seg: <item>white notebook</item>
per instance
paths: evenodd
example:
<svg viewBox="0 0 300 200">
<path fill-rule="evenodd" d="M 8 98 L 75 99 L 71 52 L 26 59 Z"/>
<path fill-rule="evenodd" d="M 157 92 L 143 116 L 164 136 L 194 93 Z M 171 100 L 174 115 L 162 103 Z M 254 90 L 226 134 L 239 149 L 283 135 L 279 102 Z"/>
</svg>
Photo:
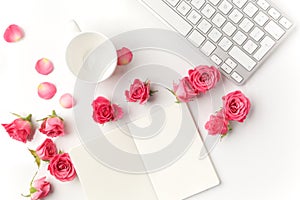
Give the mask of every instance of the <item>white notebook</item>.
<svg viewBox="0 0 300 200">
<path fill-rule="evenodd" d="M 178 138 L 178 130 L 180 125 L 178 115 L 185 119 L 185 133 L 192 133 L 194 137 L 190 144 L 178 159 L 157 171 L 141 174 L 137 174 L 122 172 L 107 166 L 98 161 L 82 146 L 74 148 L 70 153 L 70 155 L 77 171 L 78 176 L 85 191 L 88 200 L 97 200 L 101 199 L 110 200 L 122 200 L 126 199 L 135 200 L 181 200 L 220 184 L 220 181 L 209 157 L 200 160 L 199 157 L 201 149 L 203 145 L 201 137 L 186 104 L 175 104 L 165 108 L 166 118 L 163 129 L 159 134 L 147 139 L 138 139 L 130 137 L 122 132 L 119 128 L 114 129 L 106 133 L 105 136 L 113 145 L 125 151 L 132 153 L 141 155 L 139 159 L 144 163 L 145 169 L 153 169 L 152 163 L 148 160 L 144 159 L 143 155 L 155 152 L 171 144 Z M 142 127 L 149 122 L 149 116 L 145 116 L 129 124 L 125 128 L 129 131 L 136 131 L 134 127 Z M 101 139 L 99 136 L 99 140 L 92 140 L 93 145 L 98 145 L 101 149 Z M 157 117 L 160 117 L 161 113 L 157 112 Z M 122 157 L 119 162 L 123 162 Z"/>
</svg>

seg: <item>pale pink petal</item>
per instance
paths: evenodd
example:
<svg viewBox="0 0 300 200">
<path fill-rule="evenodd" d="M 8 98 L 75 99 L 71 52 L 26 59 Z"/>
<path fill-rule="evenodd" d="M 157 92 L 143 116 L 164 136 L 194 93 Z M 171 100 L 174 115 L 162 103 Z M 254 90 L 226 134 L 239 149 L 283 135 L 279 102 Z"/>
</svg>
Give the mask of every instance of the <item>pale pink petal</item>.
<svg viewBox="0 0 300 200">
<path fill-rule="evenodd" d="M 112 104 L 112 105 L 114 112 L 114 120 L 112 121 L 116 121 L 122 118 L 124 113 L 123 112 L 122 108 L 119 106 L 115 104 Z"/>
<path fill-rule="evenodd" d="M 51 83 L 47 82 L 42 82 L 44 83 L 39 84 L 38 89 L 38 94 L 40 98 L 45 99 L 47 100 L 52 98 L 56 93 L 57 90 L 55 85 Z"/>
<path fill-rule="evenodd" d="M 133 57 L 133 54 L 132 53 L 128 48 L 124 47 L 121 49 L 117 50 L 118 62 L 117 64 L 120 65 L 126 65 L 130 63 Z"/>
<path fill-rule="evenodd" d="M 35 68 L 37 72 L 43 75 L 47 75 L 51 73 L 52 72 L 54 68 L 53 64 L 49 59 L 45 58 L 43 58 L 39 59 L 36 63 Z"/>
<path fill-rule="evenodd" d="M 71 108 L 75 105 L 75 101 L 72 95 L 68 93 L 67 93 L 63 95 L 62 95 L 59 101 L 61 106 L 64 108 Z"/>
<path fill-rule="evenodd" d="M 16 42 L 20 40 L 24 37 L 24 33 L 21 27 L 20 27 L 17 25 L 13 24 L 11 25 L 5 30 L 4 34 L 3 38 L 4 36 L 5 41 L 10 42 L 8 43 Z"/>
</svg>

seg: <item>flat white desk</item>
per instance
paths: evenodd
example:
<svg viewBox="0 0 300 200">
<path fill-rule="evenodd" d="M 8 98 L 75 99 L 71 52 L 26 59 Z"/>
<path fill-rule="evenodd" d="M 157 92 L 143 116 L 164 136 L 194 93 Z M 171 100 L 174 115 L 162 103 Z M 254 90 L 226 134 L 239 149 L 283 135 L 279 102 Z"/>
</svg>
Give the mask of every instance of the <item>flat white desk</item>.
<svg viewBox="0 0 300 200">
<path fill-rule="evenodd" d="M 6 43 L 1 36 L 0 45 L 0 89 L 1 93 L 0 116 L 0 123 L 9 122 L 13 119 L 9 113 L 14 112 L 25 114 L 32 112 L 37 120 L 42 118 L 54 109 L 68 121 L 67 126 L 68 134 L 56 140 L 58 147 L 66 152 L 80 143 L 73 129 L 72 111 L 62 109 L 58 103 L 59 96 L 66 92 L 72 92 L 75 79 L 66 66 L 64 58 L 64 47 L 62 35 L 64 31 L 65 22 L 71 18 L 77 19 L 81 22 L 83 30 L 92 30 L 101 32 L 109 36 L 113 36 L 122 32 L 144 27 L 168 28 L 137 1 L 129 0 L 87 0 L 83 1 L 59 0 L 45 1 L 30 0 L 26 1 L 18 0 L 0 2 L 0 29 L 2 33 L 9 24 L 15 23 L 24 28 L 26 35 L 23 41 L 13 44 Z M 234 200 L 273 199 L 300 199 L 299 185 L 300 175 L 300 136 L 299 131 L 300 95 L 299 88 L 300 84 L 299 53 L 300 41 L 298 27 L 292 34 L 248 82 L 243 86 L 239 87 L 226 80 L 225 88 L 228 92 L 239 88 L 248 94 L 253 103 L 253 109 L 251 115 L 245 124 L 241 125 L 235 124 L 233 133 L 215 148 L 211 155 L 222 182 L 220 186 L 205 192 L 193 199 L 217 200 L 222 199 Z M 27 146 L 8 137 L 1 127 L 0 134 L 0 152 L 1 156 L 0 177 L 0 191 L 2 199 L 22 199 L 19 193 L 27 193 L 28 185 L 36 169 L 35 165 L 31 156 L 27 151 Z M 52 200 L 59 200 L 68 199 L 81 200 L 85 198 L 78 179 L 68 183 L 61 183 L 50 177 L 54 191 L 47 199 Z M 44 81 L 52 81 L 57 85 L 58 89 L 57 95 L 50 101 L 44 101 L 37 97 L 36 90 L 37 85 Z M 290 15 L 296 23 L 299 23 L 300 13 L 300 3 L 293 0 L 272 0 L 284 11 Z M 55 70 L 50 76 L 44 76 L 37 74 L 34 68 L 35 62 L 42 57 L 47 57 L 55 63 Z M 43 141 L 44 137 L 38 134 L 34 143 L 27 144 L 29 148 L 34 148 Z M 45 174 L 51 177 L 47 172 L 39 174 Z"/>
</svg>

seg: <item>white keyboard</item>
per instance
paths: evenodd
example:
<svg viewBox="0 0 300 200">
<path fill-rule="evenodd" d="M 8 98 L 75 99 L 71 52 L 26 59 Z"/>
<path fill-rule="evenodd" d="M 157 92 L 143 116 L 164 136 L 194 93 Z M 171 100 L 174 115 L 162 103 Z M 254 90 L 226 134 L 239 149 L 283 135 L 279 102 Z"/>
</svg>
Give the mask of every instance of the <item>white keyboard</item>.
<svg viewBox="0 0 300 200">
<path fill-rule="evenodd" d="M 292 28 L 293 24 L 281 11 L 269 2 L 262 0 L 141 0 L 148 6 L 203 53 L 211 59 L 224 75 L 239 85 L 243 84 L 255 71 L 272 51 L 287 34 Z"/>
</svg>

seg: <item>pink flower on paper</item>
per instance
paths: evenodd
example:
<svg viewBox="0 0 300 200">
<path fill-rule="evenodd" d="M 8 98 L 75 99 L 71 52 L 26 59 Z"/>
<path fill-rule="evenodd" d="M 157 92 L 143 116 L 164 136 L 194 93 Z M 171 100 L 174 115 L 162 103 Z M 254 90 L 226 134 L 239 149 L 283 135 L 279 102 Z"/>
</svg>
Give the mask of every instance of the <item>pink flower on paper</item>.
<svg viewBox="0 0 300 200">
<path fill-rule="evenodd" d="M 111 102 L 107 99 L 105 97 L 99 96 L 98 98 L 94 100 L 92 104 L 93 110 L 93 117 L 94 121 L 100 124 L 103 124 L 107 122 L 114 121 L 118 120 L 118 119 L 122 118 L 123 114 L 122 108 L 115 104 L 111 104 Z"/>
<path fill-rule="evenodd" d="M 56 94 L 57 90 L 55 85 L 51 83 L 47 82 L 42 82 L 44 83 L 39 84 L 38 89 L 38 94 L 40 98 L 47 100 L 51 99 Z"/>
<path fill-rule="evenodd" d="M 64 153 L 62 154 L 58 154 L 52 158 L 48 167 L 48 171 L 49 170 L 51 175 L 52 175 L 57 179 L 63 182 L 69 181 L 73 180 L 76 176 L 76 172 L 74 167 L 71 161 L 70 157 L 68 153 Z"/>
<path fill-rule="evenodd" d="M 54 68 L 53 64 L 49 59 L 45 58 L 43 58 L 39 59 L 36 63 L 35 68 L 37 72 L 43 75 L 47 75 L 51 73 L 52 72 Z"/>
<path fill-rule="evenodd" d="M 30 189 L 30 194 L 31 200 L 38 200 L 44 198 L 49 194 L 51 186 L 49 182 L 46 181 L 46 177 L 42 177 L 42 178 L 35 180 L 34 180 Z"/>
<path fill-rule="evenodd" d="M 55 144 L 51 139 L 47 138 L 41 145 L 37 147 L 36 152 L 36 153 L 39 157 L 41 159 L 45 161 L 50 161 L 56 154 L 57 156 L 57 148 Z"/>
<path fill-rule="evenodd" d="M 68 93 L 67 93 L 63 95 L 62 95 L 59 101 L 61 106 L 64 108 L 68 108 L 67 109 L 71 108 L 75 105 L 75 101 L 72 95 Z"/>
<path fill-rule="evenodd" d="M 23 38 L 24 37 L 24 33 L 21 27 L 20 27 L 17 25 L 13 24 L 9 26 L 8 27 L 5 31 L 3 36 L 6 42 L 12 43 L 13 42 L 17 42 Z"/>
<path fill-rule="evenodd" d="M 51 115 L 46 118 L 44 118 L 42 123 L 39 129 L 40 132 L 48 136 L 49 137 L 55 137 L 62 136 L 65 134 L 64 129 L 64 122 L 62 118 L 57 115 L 55 111 L 53 111 L 52 115 Z"/>
<path fill-rule="evenodd" d="M 213 67 L 215 66 L 208 67 L 210 66 L 199 66 L 194 69 L 190 70 L 189 71 L 189 78 L 195 91 L 195 92 L 200 93 L 200 92 L 204 93 L 209 90 L 213 88 L 217 84 L 220 79 L 220 73 L 217 68 Z"/>
<path fill-rule="evenodd" d="M 227 134 L 229 130 L 228 128 L 229 124 L 229 121 L 225 119 L 225 117 L 223 113 L 223 111 L 219 111 L 216 115 L 212 115 L 211 114 L 210 119 L 207 123 L 206 121 L 205 127 L 210 135 L 215 135 L 219 134 L 223 135 L 223 136 Z"/>
<path fill-rule="evenodd" d="M 197 94 L 194 89 L 188 77 L 184 77 L 184 78 L 180 80 L 179 84 L 177 84 L 173 83 L 173 92 L 176 97 L 179 103 L 180 102 L 188 102 L 192 100 L 193 98 L 197 96 Z"/>
<path fill-rule="evenodd" d="M 130 63 L 133 57 L 133 54 L 132 53 L 128 48 L 124 47 L 121 49 L 117 50 L 118 61 L 117 64 L 120 65 L 126 65 Z"/>
<path fill-rule="evenodd" d="M 137 79 L 135 79 L 133 83 L 133 84 L 130 85 L 130 90 L 126 90 L 125 93 L 125 94 L 127 101 L 132 102 L 138 102 L 141 104 L 145 104 L 149 99 L 152 94 L 158 91 L 151 91 L 150 88 L 150 81 L 142 82 L 141 80 Z"/>
<path fill-rule="evenodd" d="M 24 143 L 26 143 L 28 139 L 32 132 L 31 114 L 26 117 L 27 118 L 22 118 L 21 116 L 17 116 L 20 118 L 14 120 L 12 123 L 8 124 L 2 124 L 6 131 L 9 135 L 10 137 L 18 141 L 20 141 Z"/>
<path fill-rule="evenodd" d="M 240 91 L 235 91 L 228 94 L 222 98 L 223 100 L 223 107 L 225 116 L 227 120 L 232 120 L 240 122 L 243 122 L 246 118 L 250 110 L 251 104 L 249 99 Z"/>
</svg>

